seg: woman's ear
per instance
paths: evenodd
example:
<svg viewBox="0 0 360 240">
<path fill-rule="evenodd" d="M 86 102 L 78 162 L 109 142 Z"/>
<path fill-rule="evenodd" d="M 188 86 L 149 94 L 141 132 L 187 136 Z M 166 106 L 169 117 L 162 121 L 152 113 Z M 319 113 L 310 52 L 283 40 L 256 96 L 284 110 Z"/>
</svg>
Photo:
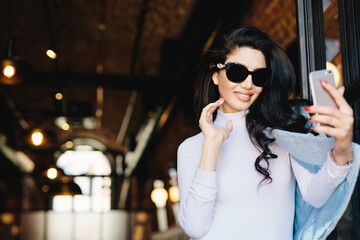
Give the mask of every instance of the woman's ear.
<svg viewBox="0 0 360 240">
<path fill-rule="evenodd" d="M 218 85 L 218 72 L 214 72 L 212 76 L 213 83 L 216 85 Z"/>
</svg>

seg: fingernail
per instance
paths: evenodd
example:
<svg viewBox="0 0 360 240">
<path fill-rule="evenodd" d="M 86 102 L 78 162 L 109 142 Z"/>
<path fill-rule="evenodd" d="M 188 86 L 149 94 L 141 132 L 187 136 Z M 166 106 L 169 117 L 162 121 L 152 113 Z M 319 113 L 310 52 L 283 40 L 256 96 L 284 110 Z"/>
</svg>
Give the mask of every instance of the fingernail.
<svg viewBox="0 0 360 240">
<path fill-rule="evenodd" d="M 308 106 L 306 107 L 304 107 L 305 112 L 306 111 L 310 111 L 312 109 Z"/>
<path fill-rule="evenodd" d="M 325 84 L 329 84 L 328 83 L 326 80 L 322 79 L 320 81 Z"/>
</svg>

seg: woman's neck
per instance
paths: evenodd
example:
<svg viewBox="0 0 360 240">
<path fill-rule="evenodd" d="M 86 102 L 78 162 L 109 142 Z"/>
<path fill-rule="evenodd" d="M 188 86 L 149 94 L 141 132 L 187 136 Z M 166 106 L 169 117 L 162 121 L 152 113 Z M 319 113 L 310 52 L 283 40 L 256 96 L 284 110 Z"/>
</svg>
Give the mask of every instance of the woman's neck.
<svg viewBox="0 0 360 240">
<path fill-rule="evenodd" d="M 225 113 L 218 109 L 217 112 L 217 116 L 214 123 L 220 127 L 224 127 L 229 120 L 231 120 L 233 125 L 233 127 L 244 126 L 246 114 L 247 114 L 248 110 L 245 110 L 232 113 Z"/>
</svg>

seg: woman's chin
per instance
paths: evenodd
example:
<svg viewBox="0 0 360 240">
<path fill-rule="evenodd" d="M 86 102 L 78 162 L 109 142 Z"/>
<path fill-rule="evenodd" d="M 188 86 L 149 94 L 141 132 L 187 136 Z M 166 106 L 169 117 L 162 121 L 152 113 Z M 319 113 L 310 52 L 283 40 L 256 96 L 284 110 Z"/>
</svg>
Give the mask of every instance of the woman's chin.
<svg viewBox="0 0 360 240">
<path fill-rule="evenodd" d="M 220 106 L 219 105 L 219 110 L 224 113 L 235 113 L 241 111 L 248 110 L 251 104 L 251 102 L 240 102 L 242 103 L 230 104 L 224 104 Z"/>
</svg>

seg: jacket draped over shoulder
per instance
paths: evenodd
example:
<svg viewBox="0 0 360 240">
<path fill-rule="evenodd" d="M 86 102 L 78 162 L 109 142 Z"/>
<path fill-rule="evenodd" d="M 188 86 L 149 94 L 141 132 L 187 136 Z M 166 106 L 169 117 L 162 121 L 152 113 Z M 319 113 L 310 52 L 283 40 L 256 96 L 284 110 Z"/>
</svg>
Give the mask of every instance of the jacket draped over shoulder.
<svg viewBox="0 0 360 240">
<path fill-rule="evenodd" d="M 316 208 L 305 202 L 298 187 L 296 187 L 295 207 L 294 240 L 311 239 L 317 239 L 321 240 L 326 238 L 333 230 L 345 211 L 350 200 L 357 180 L 360 166 L 360 145 L 353 143 L 352 146 L 354 158 L 351 168 L 345 180 L 340 184 L 324 206 L 320 208 Z M 272 130 L 268 129 L 266 134 L 270 137 L 275 138 L 276 143 L 284 149 L 299 163 L 313 173 L 316 173 L 322 166 L 327 158 L 326 155 L 330 152 L 333 147 L 334 141 L 333 137 L 328 137 L 322 134 L 316 136 L 310 133 L 306 134 L 290 132 L 276 129 Z"/>
</svg>

